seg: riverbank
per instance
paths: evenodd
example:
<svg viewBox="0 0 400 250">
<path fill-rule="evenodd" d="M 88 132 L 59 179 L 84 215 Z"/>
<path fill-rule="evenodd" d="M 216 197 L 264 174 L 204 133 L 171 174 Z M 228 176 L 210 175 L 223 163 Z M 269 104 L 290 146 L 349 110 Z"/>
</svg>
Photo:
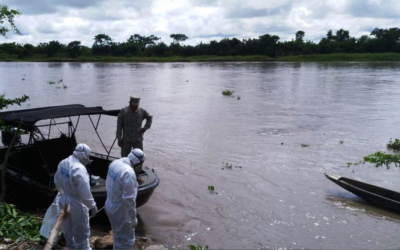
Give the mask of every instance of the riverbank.
<svg viewBox="0 0 400 250">
<path fill-rule="evenodd" d="M 157 62 L 161 63 L 168 62 L 257 62 L 270 61 L 293 62 L 299 62 L 344 61 L 400 61 L 400 53 L 390 53 L 368 54 L 364 53 L 356 54 L 336 53 L 338 54 L 319 54 L 307 55 L 285 56 L 274 58 L 261 55 L 247 56 L 199 56 L 183 57 L 179 56 L 163 57 L 141 57 L 131 56 L 127 57 L 123 56 L 81 56 L 76 58 L 72 58 L 64 56 L 49 57 L 41 55 L 37 55 L 26 58 L 19 58 L 15 55 L 0 54 L 0 62 Z"/>
<path fill-rule="evenodd" d="M 17 239 L 13 239 L 4 237 L 0 237 L 0 249 L 10 249 L 25 250 L 29 249 L 34 250 L 44 249 L 46 241 L 43 237 L 40 241 L 34 241 L 27 238 L 22 237 Z M 113 249 L 112 231 L 108 232 L 101 229 L 95 226 L 91 226 L 90 243 L 92 249 Z M 160 242 L 148 235 L 141 236 L 137 234 L 135 238 L 136 240 L 132 250 L 166 250 L 167 248 Z M 59 238 L 57 242 L 52 249 L 65 249 L 66 246 L 64 238 Z"/>
<path fill-rule="evenodd" d="M 281 57 L 277 58 L 277 61 L 294 62 L 309 62 L 316 61 L 314 62 L 328 61 L 326 62 L 333 61 L 358 61 L 362 62 L 375 61 L 400 61 L 400 53 L 390 53 L 368 54 L 365 53 L 361 54 L 353 54 L 340 53 L 336 54 L 327 54 L 305 55 L 291 56 Z"/>
<path fill-rule="evenodd" d="M 275 59 L 264 56 L 204 56 L 182 57 L 178 56 L 168 57 L 129 57 L 107 56 L 81 56 L 76 58 L 62 57 L 49 57 L 41 56 L 25 58 L 19 58 L 16 56 L 9 56 L 5 57 L 0 55 L 0 61 L 7 62 L 157 62 L 161 63 L 166 62 L 243 62 L 266 61 L 274 61 Z"/>
<path fill-rule="evenodd" d="M 30 212 L 23 212 L 16 208 L 14 204 L 0 203 L 0 249 L 43 249 L 46 243 L 46 239 L 41 236 L 39 232 L 44 216 L 44 211 Z M 112 233 L 111 228 L 108 223 L 108 219 L 104 213 L 103 213 L 91 221 L 90 240 L 92 249 L 112 249 Z M 160 250 L 165 250 L 164 244 L 149 235 L 143 235 L 137 232 L 136 233 L 136 241 L 133 248 L 135 250 L 155 249 Z M 65 241 L 61 236 L 52 249 L 62 249 L 66 246 Z"/>
</svg>

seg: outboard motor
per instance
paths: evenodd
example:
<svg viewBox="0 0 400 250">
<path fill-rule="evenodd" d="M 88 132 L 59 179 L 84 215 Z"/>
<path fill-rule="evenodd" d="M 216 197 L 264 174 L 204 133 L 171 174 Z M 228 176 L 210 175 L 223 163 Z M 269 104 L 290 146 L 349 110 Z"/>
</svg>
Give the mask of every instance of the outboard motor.
<svg viewBox="0 0 400 250">
<path fill-rule="evenodd" d="M 14 131 L 16 130 L 14 127 L 13 132 L 4 131 L 4 130 L 1 131 L 2 143 L 5 146 L 9 146 L 11 143 L 14 135 Z M 17 137 L 15 143 L 20 143 L 21 141 L 21 135 L 19 134 L 17 134 Z"/>
</svg>

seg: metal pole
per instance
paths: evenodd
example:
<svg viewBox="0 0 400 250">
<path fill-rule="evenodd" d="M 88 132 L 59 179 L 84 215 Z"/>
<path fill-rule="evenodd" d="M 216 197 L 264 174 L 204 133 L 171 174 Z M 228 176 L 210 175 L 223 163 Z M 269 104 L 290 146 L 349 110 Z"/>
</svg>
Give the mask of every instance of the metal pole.
<svg viewBox="0 0 400 250">
<path fill-rule="evenodd" d="M 8 147 L 3 164 L 1 171 L 1 192 L 0 201 L 4 201 L 5 197 L 6 190 L 5 179 L 6 170 L 8 162 L 9 155 L 13 146 L 15 143 L 18 133 L 23 122 L 23 119 L 21 119 L 18 126 L 17 130 L 14 133 L 13 139 Z"/>
</svg>

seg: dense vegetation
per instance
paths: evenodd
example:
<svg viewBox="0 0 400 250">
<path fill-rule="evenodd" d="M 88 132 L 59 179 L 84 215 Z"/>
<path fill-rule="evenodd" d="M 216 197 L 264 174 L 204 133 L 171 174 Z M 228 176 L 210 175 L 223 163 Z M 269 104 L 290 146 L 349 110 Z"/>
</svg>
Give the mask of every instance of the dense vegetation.
<svg viewBox="0 0 400 250">
<path fill-rule="evenodd" d="M 116 42 L 109 36 L 105 34 L 96 34 L 92 47 L 83 46 L 80 41 L 73 41 L 66 45 L 56 41 L 40 43 L 36 46 L 31 44 L 6 43 L 0 44 L 0 60 L 16 59 L 27 60 L 52 60 L 52 58 L 59 58 L 59 60 L 73 60 L 78 57 L 80 61 L 90 61 L 94 58 L 114 58 L 118 61 L 125 60 L 117 58 L 132 58 L 127 61 L 135 61 L 139 58 L 144 61 L 153 61 L 147 58 L 157 58 L 176 57 L 178 61 L 183 58 L 209 56 L 218 57 L 233 57 L 233 61 L 240 57 L 265 56 L 254 60 L 264 60 L 268 58 L 286 57 L 290 60 L 295 60 L 292 56 L 304 56 L 300 60 L 308 59 L 321 60 L 350 59 L 354 57 L 348 55 L 355 53 L 363 53 L 360 60 L 373 60 L 375 53 L 391 53 L 382 55 L 382 60 L 398 60 L 400 49 L 400 28 L 394 28 L 384 29 L 376 28 L 369 35 L 365 35 L 358 38 L 351 37 L 349 31 L 341 29 L 334 34 L 330 29 L 318 44 L 311 41 L 304 41 L 305 32 L 301 31 L 296 32 L 295 39 L 288 41 L 279 41 L 279 36 L 266 34 L 253 39 L 246 39 L 228 38 L 207 43 L 201 43 L 195 46 L 181 44 L 189 38 L 183 34 L 170 34 L 173 42 L 169 45 L 161 41 L 159 37 L 153 36 L 144 36 L 137 34 L 130 36 L 126 41 Z M 330 58 L 328 54 L 334 54 Z M 321 59 L 320 54 L 324 55 Z"/>
<path fill-rule="evenodd" d="M 4 203 L 0 203 L 0 238 L 5 237 L 11 238 L 13 240 L 25 238 L 34 241 L 40 241 L 40 236 L 39 232 L 42 218 L 35 217 L 33 214 L 22 213 L 16 209 L 14 205 Z"/>
</svg>

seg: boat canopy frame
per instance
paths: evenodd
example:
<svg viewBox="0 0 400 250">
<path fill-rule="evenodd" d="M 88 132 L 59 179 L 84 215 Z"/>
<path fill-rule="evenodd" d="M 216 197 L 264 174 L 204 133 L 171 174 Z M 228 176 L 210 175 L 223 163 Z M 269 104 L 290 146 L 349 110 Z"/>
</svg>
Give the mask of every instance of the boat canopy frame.
<svg viewBox="0 0 400 250">
<path fill-rule="evenodd" d="M 117 116 L 120 110 L 105 110 L 101 107 L 86 107 L 80 104 L 74 104 L 70 105 L 54 106 L 49 107 L 12 111 L 0 112 L 0 117 L 4 122 L 5 125 L 12 127 L 16 127 L 22 119 L 21 130 L 29 132 L 30 136 L 29 135 L 28 145 L 33 145 L 36 140 L 49 140 L 50 138 L 52 127 L 56 126 L 62 135 L 68 136 L 70 138 L 74 137 L 80 121 L 81 115 L 88 116 L 88 117 L 101 143 L 107 154 L 105 159 L 109 159 L 111 151 L 117 139 L 116 137 L 108 150 L 98 132 L 98 128 L 102 115 Z M 59 125 L 66 124 L 68 125 L 68 135 L 65 135 L 61 130 Z M 39 128 L 49 127 L 47 138 L 46 137 Z M 36 123 L 43 120 L 50 120 L 49 124 L 36 125 Z M 56 122 L 56 118 L 68 118 L 69 121 Z M 78 116 L 75 125 L 70 117 Z M 95 122 L 91 115 L 98 115 L 98 119 Z"/>
</svg>

